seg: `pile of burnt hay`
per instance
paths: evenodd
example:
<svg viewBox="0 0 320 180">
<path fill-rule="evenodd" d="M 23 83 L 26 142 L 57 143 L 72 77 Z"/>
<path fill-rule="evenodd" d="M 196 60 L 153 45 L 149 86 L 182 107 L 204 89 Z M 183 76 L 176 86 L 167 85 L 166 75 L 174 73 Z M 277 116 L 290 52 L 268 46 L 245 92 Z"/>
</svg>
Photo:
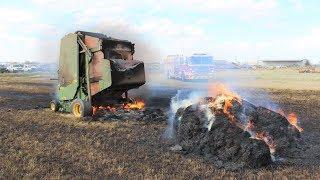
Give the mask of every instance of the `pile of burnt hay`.
<svg viewBox="0 0 320 180">
<path fill-rule="evenodd" d="M 207 98 L 198 103 L 189 106 L 185 108 L 179 108 L 175 115 L 174 129 L 179 143 L 184 153 L 193 153 L 204 156 L 208 160 L 218 167 L 222 167 L 228 169 L 253 168 L 257 168 L 269 165 L 279 157 L 283 157 L 289 152 L 288 150 L 296 145 L 296 140 L 300 134 L 298 130 L 288 123 L 287 119 L 278 113 L 262 107 L 257 107 L 243 100 L 232 99 L 228 101 L 218 96 L 217 98 Z M 229 103 L 229 107 L 226 107 L 226 103 Z"/>
</svg>

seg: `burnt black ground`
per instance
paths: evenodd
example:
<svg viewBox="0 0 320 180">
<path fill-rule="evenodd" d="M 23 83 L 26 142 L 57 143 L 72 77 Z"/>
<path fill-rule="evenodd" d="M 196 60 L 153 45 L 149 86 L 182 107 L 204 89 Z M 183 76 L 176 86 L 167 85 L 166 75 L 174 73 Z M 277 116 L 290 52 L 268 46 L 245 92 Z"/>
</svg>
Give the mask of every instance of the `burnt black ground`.
<svg viewBox="0 0 320 180">
<path fill-rule="evenodd" d="M 1 77 L 0 110 L 0 177 L 19 177 L 23 176 L 42 177 L 100 177 L 104 176 L 113 177 L 144 177 L 155 178 L 172 177 L 197 178 L 205 177 L 228 178 L 234 177 L 255 178 L 299 178 L 303 179 L 310 178 L 316 179 L 320 177 L 320 140 L 320 121 L 319 117 L 320 101 L 320 91 L 285 90 L 265 89 L 269 94 L 272 100 L 277 103 L 285 110 L 295 111 L 301 119 L 301 124 L 304 130 L 299 148 L 282 164 L 260 169 L 246 169 L 235 171 L 230 171 L 223 169 L 218 169 L 209 162 L 198 156 L 191 154 L 187 155 L 170 151 L 173 143 L 163 138 L 166 127 L 166 122 L 160 121 L 149 123 L 133 120 L 112 121 L 104 120 L 80 121 L 67 114 L 49 112 L 48 105 L 54 92 L 54 82 L 49 82 L 52 86 L 48 84 L 48 79 L 40 77 Z M 177 88 L 159 87 L 148 87 L 149 91 L 144 91 L 137 95 L 147 100 L 147 107 L 167 109 L 172 96 L 176 94 Z M 260 89 L 249 89 L 254 95 L 256 101 L 263 100 L 259 93 Z"/>
</svg>

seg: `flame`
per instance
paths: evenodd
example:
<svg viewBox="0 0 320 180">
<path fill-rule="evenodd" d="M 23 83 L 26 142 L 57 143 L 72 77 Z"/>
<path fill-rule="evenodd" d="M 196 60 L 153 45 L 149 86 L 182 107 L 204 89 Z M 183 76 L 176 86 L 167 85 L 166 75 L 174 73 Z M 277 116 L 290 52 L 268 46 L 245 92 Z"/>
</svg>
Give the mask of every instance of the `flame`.
<svg viewBox="0 0 320 180">
<path fill-rule="evenodd" d="M 269 147 L 271 155 L 272 154 L 276 153 L 275 152 L 275 148 L 276 146 L 273 140 L 273 139 L 267 132 L 263 131 L 264 132 L 257 132 L 253 138 L 258 139 L 264 141 Z"/>
<path fill-rule="evenodd" d="M 293 126 L 300 132 L 304 131 L 303 130 L 303 128 L 301 128 L 298 124 L 298 119 L 297 115 L 293 112 L 292 112 L 287 115 L 285 113 L 282 109 L 278 109 L 277 112 L 281 115 L 285 117 L 286 117 L 287 121 Z"/>
<path fill-rule="evenodd" d="M 111 106 L 97 106 L 99 107 L 93 106 L 93 115 L 97 114 L 98 111 L 104 110 L 114 112 L 116 111 L 116 108 Z"/>
<path fill-rule="evenodd" d="M 253 121 L 250 119 L 246 125 L 244 129 L 246 131 L 250 133 L 251 137 L 251 138 L 260 140 L 265 142 L 268 146 L 271 154 L 274 154 L 276 149 L 276 144 L 274 142 L 273 138 L 268 133 L 264 131 L 260 132 L 256 132 L 254 128 L 255 128 Z"/>
<path fill-rule="evenodd" d="M 288 122 L 293 126 L 300 132 L 304 131 L 303 130 L 300 126 L 299 128 L 298 122 L 298 118 L 296 114 L 292 112 L 292 113 L 289 114 L 287 118 Z"/>
<path fill-rule="evenodd" d="M 217 97 L 219 95 L 223 95 L 227 97 L 233 97 L 239 100 L 241 99 L 239 95 L 234 92 L 231 91 L 227 86 L 223 84 L 218 82 L 219 83 L 212 83 L 209 87 L 209 91 L 208 95 L 212 97 Z"/>
<path fill-rule="evenodd" d="M 253 119 L 248 119 L 246 124 L 242 124 L 242 123 L 238 121 L 236 117 L 231 110 L 235 102 L 242 104 L 241 97 L 237 94 L 236 93 L 231 91 L 228 87 L 223 84 L 219 83 L 213 83 L 209 88 L 209 93 L 208 93 L 211 97 L 215 97 L 213 101 L 214 102 L 209 102 L 209 106 L 214 110 L 221 110 L 231 123 L 235 124 L 240 128 L 245 131 L 249 132 L 251 136 L 251 138 L 257 139 L 265 142 L 268 146 L 271 154 L 274 154 L 276 145 L 275 144 L 272 137 L 266 132 L 256 132 L 254 128 L 255 128 L 254 124 L 252 120 Z"/>
<path fill-rule="evenodd" d="M 225 102 L 223 108 L 223 112 L 226 116 L 227 114 L 227 116 L 231 122 L 235 123 L 236 122 L 235 117 L 230 111 L 230 110 L 233 106 L 232 102 L 234 98 L 233 97 L 231 98 L 229 97 L 225 99 Z"/>
<path fill-rule="evenodd" d="M 254 127 L 255 127 L 252 120 L 249 120 L 244 129 L 245 130 L 249 132 L 253 131 Z"/>
<path fill-rule="evenodd" d="M 116 109 L 122 108 L 128 110 L 140 110 L 144 108 L 145 106 L 145 105 L 144 101 L 140 100 L 138 100 L 132 103 L 126 103 L 122 104 L 115 106 L 117 105 L 100 106 L 95 106 L 91 107 L 93 108 L 93 115 L 95 115 L 100 111 L 102 110 L 111 112 L 115 112 L 118 110 Z"/>
<path fill-rule="evenodd" d="M 145 106 L 145 105 L 144 101 L 140 100 L 138 100 L 132 103 L 127 103 L 123 105 L 123 108 L 126 109 L 135 109 L 140 110 L 144 108 Z"/>
<path fill-rule="evenodd" d="M 222 111 L 228 118 L 232 123 L 236 123 L 236 121 L 235 117 L 230 110 L 233 106 L 233 102 L 236 101 L 240 103 L 241 105 L 241 99 L 239 95 L 231 91 L 228 87 L 221 83 L 213 83 L 209 88 L 209 96 L 214 97 L 216 97 L 215 101 L 209 106 L 213 107 L 215 109 L 222 109 Z"/>
</svg>

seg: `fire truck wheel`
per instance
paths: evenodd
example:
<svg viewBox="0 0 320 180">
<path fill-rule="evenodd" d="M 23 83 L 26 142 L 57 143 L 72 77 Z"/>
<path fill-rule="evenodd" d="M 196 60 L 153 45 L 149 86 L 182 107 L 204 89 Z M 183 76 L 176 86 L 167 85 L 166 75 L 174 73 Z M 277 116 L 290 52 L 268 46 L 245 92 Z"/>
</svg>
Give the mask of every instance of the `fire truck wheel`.
<svg viewBox="0 0 320 180">
<path fill-rule="evenodd" d="M 92 115 L 92 108 L 90 104 L 90 103 L 87 102 L 80 99 L 76 99 L 72 102 L 71 107 L 72 114 L 76 117 L 79 118 Z"/>
<path fill-rule="evenodd" d="M 59 104 L 57 100 L 52 100 L 50 103 L 50 110 L 54 112 L 57 112 L 59 108 Z"/>
</svg>

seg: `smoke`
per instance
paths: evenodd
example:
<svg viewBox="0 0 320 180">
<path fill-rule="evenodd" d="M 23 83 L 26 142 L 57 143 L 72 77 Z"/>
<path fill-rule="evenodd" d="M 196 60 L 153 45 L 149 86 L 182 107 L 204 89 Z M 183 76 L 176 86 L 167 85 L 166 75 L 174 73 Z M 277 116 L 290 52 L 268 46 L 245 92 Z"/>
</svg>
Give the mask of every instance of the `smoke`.
<svg viewBox="0 0 320 180">
<path fill-rule="evenodd" d="M 145 34 L 141 32 L 132 25 L 127 23 L 117 23 L 103 22 L 98 25 L 83 31 L 89 31 L 101 33 L 105 34 L 114 38 L 131 41 L 131 42 L 135 44 L 135 50 L 134 59 L 140 60 L 145 62 L 146 63 L 155 62 L 159 62 L 160 61 L 161 53 L 160 49 L 155 45 L 156 43 Z"/>
<path fill-rule="evenodd" d="M 213 105 L 218 108 L 223 109 L 224 100 L 224 96 L 218 96 L 222 92 L 235 97 L 248 101 L 256 106 L 260 106 L 265 107 L 271 110 L 278 112 L 279 108 L 279 105 L 272 101 L 270 94 L 264 89 L 248 88 L 239 87 L 239 83 L 249 83 L 257 78 L 251 73 L 251 79 L 242 79 L 237 76 L 222 76 L 216 77 L 212 80 L 206 83 L 201 83 L 201 88 L 203 89 L 191 90 L 182 89 L 178 90 L 177 94 L 171 98 L 170 107 L 168 114 L 168 126 L 164 134 L 168 137 L 174 138 L 175 130 L 175 121 L 180 120 L 176 115 L 179 108 L 185 108 L 191 105 L 197 104 L 205 97 L 218 97 L 214 102 L 218 104 Z M 200 110 L 203 111 L 206 116 L 207 122 L 206 126 L 209 132 L 215 119 L 215 117 L 207 103 L 203 105 L 199 106 Z M 242 124 L 247 124 L 249 118 L 242 111 L 238 116 L 238 121 Z M 234 74 L 239 73 L 238 70 L 234 70 Z M 226 71 L 221 73 L 227 73 Z M 220 97 L 223 100 L 219 100 Z M 232 71 L 228 73 L 232 73 Z"/>
<path fill-rule="evenodd" d="M 152 63 L 157 63 L 161 62 L 162 53 L 160 48 L 156 45 L 157 43 L 151 39 L 148 34 L 144 33 L 135 26 L 126 22 L 121 21 L 115 22 L 106 21 L 87 29 L 82 29 L 85 31 L 89 31 L 101 33 L 114 38 L 123 40 L 127 40 L 135 44 L 135 53 L 133 58 L 144 62 L 147 83 L 143 86 L 143 90 L 145 94 L 152 93 L 151 88 L 147 85 L 151 82 L 156 83 L 156 80 L 152 79 L 148 73 L 148 69 L 152 66 Z M 137 94 L 138 89 L 134 90 L 130 90 L 130 94 Z M 141 91 L 142 86 L 139 90 Z"/>
<path fill-rule="evenodd" d="M 209 104 L 204 104 L 206 105 L 201 105 L 200 108 L 203 112 L 204 110 L 205 116 L 207 119 L 206 124 L 205 122 L 205 126 L 208 130 L 209 131 L 210 131 L 213 124 L 215 120 L 215 115 L 210 108 Z"/>
<path fill-rule="evenodd" d="M 198 103 L 206 94 L 205 92 L 201 91 L 195 91 L 189 92 L 191 91 L 178 90 L 176 95 L 175 96 L 171 98 L 170 107 L 168 114 L 168 122 L 167 120 L 168 125 L 166 130 L 165 132 L 165 136 L 168 138 L 174 138 L 175 132 L 176 118 L 180 119 L 182 117 L 176 117 L 176 115 L 177 111 L 181 108 L 186 108 L 191 105 Z M 208 112 L 208 117 L 211 116 Z"/>
<path fill-rule="evenodd" d="M 259 82 L 259 77 L 254 73 L 256 72 L 245 71 L 234 69 L 236 70 L 225 70 L 222 72 L 218 72 L 218 74 L 222 74 L 223 75 L 216 76 L 213 81 L 208 83 L 208 85 L 212 84 L 216 82 L 220 82 L 224 84 L 226 86 L 233 92 L 237 93 L 241 98 L 257 106 L 262 106 L 275 111 L 279 109 L 280 108 L 278 104 L 273 101 L 271 96 L 269 92 L 265 89 L 259 87 L 259 86 L 255 87 L 255 83 Z"/>
</svg>

